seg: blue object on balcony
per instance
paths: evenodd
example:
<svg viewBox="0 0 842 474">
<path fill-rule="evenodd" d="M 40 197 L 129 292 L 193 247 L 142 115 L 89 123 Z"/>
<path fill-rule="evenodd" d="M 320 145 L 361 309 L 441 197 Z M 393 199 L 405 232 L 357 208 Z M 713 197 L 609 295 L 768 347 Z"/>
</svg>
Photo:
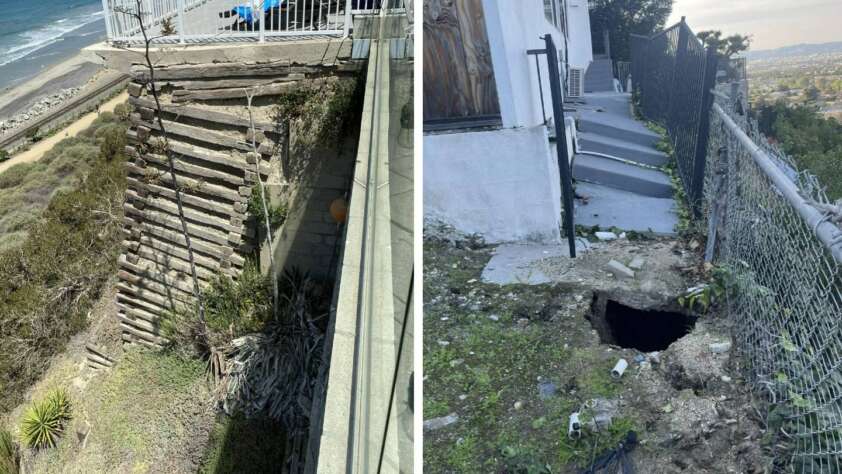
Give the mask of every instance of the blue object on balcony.
<svg viewBox="0 0 842 474">
<path fill-rule="evenodd" d="M 254 17 L 252 6 L 246 5 L 240 5 L 233 8 L 232 12 L 239 16 L 244 21 L 249 25 L 253 25 L 257 19 Z M 264 0 L 262 8 L 264 14 L 269 12 L 272 8 L 278 8 L 283 4 L 284 0 Z"/>
</svg>

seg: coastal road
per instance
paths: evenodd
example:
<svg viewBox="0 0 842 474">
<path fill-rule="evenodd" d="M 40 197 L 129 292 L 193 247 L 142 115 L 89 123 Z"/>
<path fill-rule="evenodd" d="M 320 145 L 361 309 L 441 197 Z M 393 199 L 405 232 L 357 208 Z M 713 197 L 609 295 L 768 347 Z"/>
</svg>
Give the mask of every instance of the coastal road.
<svg viewBox="0 0 842 474">
<path fill-rule="evenodd" d="M 49 137 L 42 140 L 34 144 L 31 148 L 14 156 L 8 160 L 0 164 L 0 173 L 4 172 L 11 167 L 17 164 L 38 161 L 59 142 L 64 139 L 70 137 L 74 137 L 84 130 L 92 125 L 98 115 L 97 112 L 92 112 L 83 116 L 65 128 L 57 131 Z M 112 112 L 118 104 L 125 103 L 128 99 L 128 93 L 124 92 L 98 107 L 100 112 Z"/>
</svg>

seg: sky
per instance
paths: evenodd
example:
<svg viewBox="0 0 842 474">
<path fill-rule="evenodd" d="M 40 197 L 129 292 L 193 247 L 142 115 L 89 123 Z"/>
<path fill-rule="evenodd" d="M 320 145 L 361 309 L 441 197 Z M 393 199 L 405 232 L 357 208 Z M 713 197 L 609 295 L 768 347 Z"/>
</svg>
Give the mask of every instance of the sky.
<svg viewBox="0 0 842 474">
<path fill-rule="evenodd" d="M 712 29 L 722 30 L 724 35 L 739 33 L 753 35 L 752 50 L 771 49 L 801 43 L 820 43 L 836 41 L 842 41 L 842 0 L 674 0 L 673 13 L 667 25 L 677 23 L 684 15 L 688 24 L 694 32 Z"/>
</svg>

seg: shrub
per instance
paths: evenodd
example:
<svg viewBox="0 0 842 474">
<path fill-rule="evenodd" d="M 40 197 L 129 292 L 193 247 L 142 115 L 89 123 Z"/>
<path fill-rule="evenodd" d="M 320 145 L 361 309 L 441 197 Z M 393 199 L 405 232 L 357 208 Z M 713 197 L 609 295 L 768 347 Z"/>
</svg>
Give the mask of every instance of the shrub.
<svg viewBox="0 0 842 474">
<path fill-rule="evenodd" d="M 19 471 L 19 450 L 11 434 L 5 430 L 0 430 L 0 474 L 17 474 Z"/>
<path fill-rule="evenodd" d="M 55 447 L 57 441 L 63 432 L 66 424 L 71 418 L 71 405 L 67 393 L 62 389 L 58 389 L 51 392 L 46 398 L 34 403 L 26 412 L 21 423 L 21 435 L 23 443 L 27 447 L 39 449 L 50 447 Z"/>
<path fill-rule="evenodd" d="M 10 155 L 8 151 L 4 149 L 0 149 L 0 162 L 2 162 L 7 161 L 10 157 Z"/>
<path fill-rule="evenodd" d="M 21 402 L 21 394 L 45 370 L 52 355 L 61 350 L 72 335 L 85 327 L 86 316 L 110 277 L 116 273 L 122 235 L 122 206 L 126 184 L 124 163 L 117 157 L 104 160 L 94 139 L 97 127 L 105 127 L 115 119 L 112 114 L 110 122 L 101 118 L 80 137 L 64 140 L 56 147 L 50 163 L 39 162 L 12 167 L 0 176 L 0 231 L 16 228 L 15 234 L 4 234 L 0 241 L 0 349 L 0 412 L 8 410 Z"/>
<path fill-rule="evenodd" d="M 254 218 L 257 226 L 258 235 L 266 235 L 266 219 L 263 202 L 259 186 L 254 186 L 252 192 L 248 205 L 248 214 Z M 284 224 L 288 216 L 288 206 L 283 203 L 277 206 L 270 206 L 268 210 L 269 225 L 273 233 Z"/>
</svg>

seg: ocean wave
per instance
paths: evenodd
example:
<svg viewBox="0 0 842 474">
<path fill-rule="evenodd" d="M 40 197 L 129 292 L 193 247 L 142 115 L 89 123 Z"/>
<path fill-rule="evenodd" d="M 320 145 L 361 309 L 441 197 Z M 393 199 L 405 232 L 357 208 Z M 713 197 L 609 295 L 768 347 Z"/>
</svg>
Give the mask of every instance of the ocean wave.
<svg viewBox="0 0 842 474">
<path fill-rule="evenodd" d="M 99 21 L 103 18 L 103 13 L 100 11 L 93 14 L 61 19 L 37 29 L 20 34 L 18 43 L 6 49 L 0 49 L 0 67 L 19 60 L 39 50 L 62 40 L 62 36 L 84 27 L 92 23 Z"/>
</svg>

